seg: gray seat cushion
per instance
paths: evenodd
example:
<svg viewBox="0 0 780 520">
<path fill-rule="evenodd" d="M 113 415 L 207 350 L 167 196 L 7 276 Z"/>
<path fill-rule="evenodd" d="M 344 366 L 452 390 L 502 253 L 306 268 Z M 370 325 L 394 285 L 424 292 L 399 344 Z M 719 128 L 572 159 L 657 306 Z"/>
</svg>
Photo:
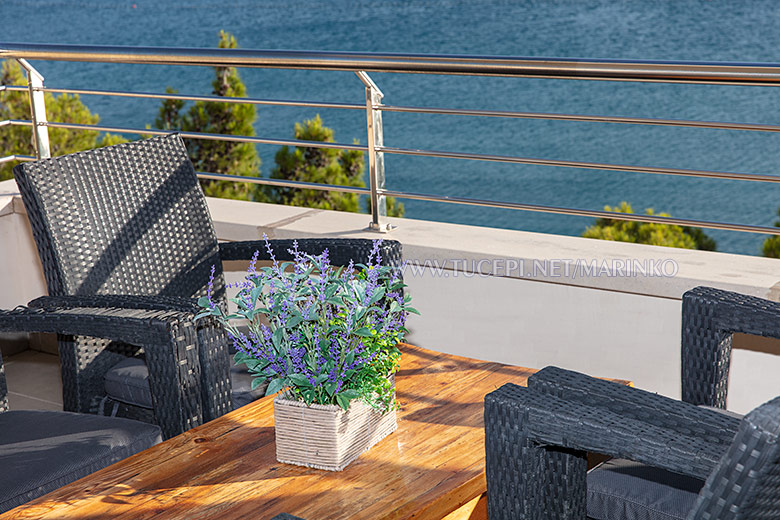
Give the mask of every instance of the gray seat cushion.
<svg viewBox="0 0 780 520">
<path fill-rule="evenodd" d="M 104 375 L 104 381 L 106 394 L 115 400 L 125 403 L 149 409 L 153 409 L 151 392 L 149 382 L 149 372 L 144 360 L 137 358 L 127 358 L 116 365 Z"/>
<path fill-rule="evenodd" d="M 684 520 L 693 506 L 704 481 L 623 459 L 612 459 L 596 467 L 587 474 L 587 517 L 597 520 Z"/>
<path fill-rule="evenodd" d="M 587 484 L 588 493 L 587 502 L 588 517 L 597 520 L 668 520 L 685 519 L 692 508 L 704 481 L 623 459 L 612 459 L 598 466 L 589 472 Z M 700 405 L 701 407 L 742 420 L 743 415 L 723 409 Z"/>
<path fill-rule="evenodd" d="M 129 358 L 119 363 L 106 373 L 104 378 L 106 394 L 113 399 L 124 403 L 149 409 L 153 409 L 151 392 L 149 384 L 149 372 L 144 360 L 136 358 Z M 266 385 L 262 385 L 254 390 L 250 389 L 252 378 L 244 365 L 231 366 L 231 376 L 233 404 L 234 409 L 245 405 L 265 395 Z"/>
<path fill-rule="evenodd" d="M 161 431 L 157 426 L 131 420 L 65 412 L 41 411 L 9 411 L 0 414 L 0 513 L 13 508 L 161 442 Z"/>
</svg>

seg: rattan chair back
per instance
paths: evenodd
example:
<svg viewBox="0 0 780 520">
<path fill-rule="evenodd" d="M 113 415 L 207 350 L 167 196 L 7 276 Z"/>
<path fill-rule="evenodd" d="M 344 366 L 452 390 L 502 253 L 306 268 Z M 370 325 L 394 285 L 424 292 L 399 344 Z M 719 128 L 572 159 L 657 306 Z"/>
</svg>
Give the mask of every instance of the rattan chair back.
<svg viewBox="0 0 780 520">
<path fill-rule="evenodd" d="M 104 294 L 198 296 L 204 295 L 212 264 L 217 267 L 215 283 L 219 298 L 223 296 L 224 285 L 216 235 L 201 188 L 181 138 L 177 135 L 168 135 L 19 165 L 13 169 L 26 208 L 43 267 L 50 295 L 87 295 Z"/>
</svg>

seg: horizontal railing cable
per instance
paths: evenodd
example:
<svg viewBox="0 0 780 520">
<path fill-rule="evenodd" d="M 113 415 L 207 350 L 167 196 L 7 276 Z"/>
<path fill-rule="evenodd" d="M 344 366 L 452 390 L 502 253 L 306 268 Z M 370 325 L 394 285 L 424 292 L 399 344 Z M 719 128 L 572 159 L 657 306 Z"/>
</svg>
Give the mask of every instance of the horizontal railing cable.
<svg viewBox="0 0 780 520">
<path fill-rule="evenodd" d="M 47 122 L 41 125 L 53 128 L 60 128 L 80 130 L 93 130 L 118 133 L 144 135 L 167 135 L 173 133 L 177 133 L 185 138 L 240 142 L 260 144 L 268 144 L 297 147 L 337 149 L 360 151 L 367 151 L 367 147 L 362 145 L 335 143 L 319 141 L 312 141 L 241 136 L 229 134 L 221 134 L 164 130 L 146 129 L 97 125 L 90 125 L 66 123 Z"/>
<path fill-rule="evenodd" d="M 524 112 L 495 110 L 467 109 L 457 109 L 438 107 L 427 107 L 380 105 L 375 108 L 385 112 L 491 117 L 566 121 L 627 124 L 700 128 L 770 132 L 780 132 L 780 125 L 728 122 L 667 119 L 575 114 Z M 170 100 L 220 102 L 238 104 L 253 104 L 258 105 L 357 110 L 365 110 L 365 104 L 324 102 L 301 100 L 282 100 L 251 98 L 238 98 L 219 96 L 204 96 L 173 93 L 160 93 L 43 87 L 35 90 L 52 93 L 59 93 Z M 20 86 L 2 86 L 2 90 L 26 92 L 28 87 Z"/>
<path fill-rule="evenodd" d="M 446 151 L 413 149 L 390 147 L 377 147 L 378 151 L 386 153 L 402 155 L 428 157 L 475 160 L 484 161 L 561 167 L 613 171 L 683 176 L 776 183 L 780 183 L 780 176 L 719 171 L 637 166 L 607 163 L 597 163 L 523 157 Z"/>
<path fill-rule="evenodd" d="M 197 176 L 202 179 L 241 182 L 263 185 L 268 185 L 272 186 L 325 191 L 333 191 L 345 193 L 352 193 L 360 195 L 370 195 L 370 190 L 366 188 L 343 186 L 326 184 L 312 183 L 300 181 L 293 181 L 278 179 L 221 174 L 206 172 L 197 172 Z"/>
<path fill-rule="evenodd" d="M 381 194 L 385 196 L 415 200 L 458 204 L 505 209 L 509 209 L 576 216 L 603 218 L 613 220 L 622 220 L 639 222 L 664 224 L 756 233 L 780 235 L 780 227 L 771 227 L 678 218 L 604 211 L 518 203 L 507 202 L 452 196 L 440 196 L 389 190 L 381 190 Z"/>
<path fill-rule="evenodd" d="M 16 161 L 34 161 L 38 159 L 34 156 L 20 155 L 9 155 L 11 156 L 0 157 L 0 164 L 7 162 Z"/>
<path fill-rule="evenodd" d="M 157 93 L 121 91 L 114 91 L 87 89 L 75 89 L 44 87 L 36 90 L 52 93 L 65 93 L 83 95 L 97 95 L 118 97 L 160 99 L 167 100 L 200 101 L 226 103 L 280 106 L 343 109 L 359 110 L 365 111 L 365 104 L 355 104 L 311 101 L 279 100 L 219 96 L 213 95 L 205 96 L 170 93 L 161 94 Z"/>
<path fill-rule="evenodd" d="M 685 120 L 642 118 L 592 115 L 524 112 L 470 109 L 453 109 L 445 108 L 381 105 L 376 109 L 388 112 L 450 115 L 530 119 L 607 123 L 615 123 L 660 126 L 687 127 L 700 128 L 754 131 L 780 132 L 780 125 L 749 123 Z"/>
</svg>

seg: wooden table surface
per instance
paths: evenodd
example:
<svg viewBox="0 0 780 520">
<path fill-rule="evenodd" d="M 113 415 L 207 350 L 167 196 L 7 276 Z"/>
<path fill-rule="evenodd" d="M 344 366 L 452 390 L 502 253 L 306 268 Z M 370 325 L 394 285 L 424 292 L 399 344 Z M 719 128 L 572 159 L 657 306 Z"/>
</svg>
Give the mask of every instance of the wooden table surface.
<svg viewBox="0 0 780 520">
<path fill-rule="evenodd" d="M 270 397 L 255 402 L 6 513 L 0 519 L 45 518 L 95 520 L 107 518 L 118 519 L 165 518 L 226 520 L 235 518 L 268 519 L 283 511 L 311 520 L 342 519 L 441 519 L 464 504 L 473 503 L 485 492 L 484 461 L 483 396 L 507 382 L 524 384 L 534 370 L 443 354 L 403 344 L 401 366 L 396 378 L 399 405 L 398 429 L 339 473 L 281 464 L 275 458 L 273 403 Z"/>
</svg>

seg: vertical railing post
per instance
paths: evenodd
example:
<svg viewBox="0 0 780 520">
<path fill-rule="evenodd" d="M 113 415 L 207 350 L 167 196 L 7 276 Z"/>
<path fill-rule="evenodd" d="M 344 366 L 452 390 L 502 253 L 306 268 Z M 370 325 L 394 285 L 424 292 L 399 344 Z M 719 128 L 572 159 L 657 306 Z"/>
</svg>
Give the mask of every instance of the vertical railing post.
<svg viewBox="0 0 780 520">
<path fill-rule="evenodd" d="M 51 157 L 47 120 L 45 101 L 45 96 L 42 90 L 44 77 L 24 59 L 18 59 L 19 64 L 26 70 L 27 75 L 29 96 L 33 126 L 33 133 L 36 155 L 38 159 L 47 158 Z"/>
<path fill-rule="evenodd" d="M 393 228 L 389 223 L 383 222 L 387 214 L 386 199 L 382 192 L 385 188 L 384 155 L 380 150 L 383 145 L 383 131 L 381 110 L 377 109 L 381 104 L 383 93 L 364 70 L 355 73 L 365 85 L 368 145 L 369 175 L 372 220 L 369 224 L 369 230 L 380 232 L 388 232 Z"/>
</svg>

